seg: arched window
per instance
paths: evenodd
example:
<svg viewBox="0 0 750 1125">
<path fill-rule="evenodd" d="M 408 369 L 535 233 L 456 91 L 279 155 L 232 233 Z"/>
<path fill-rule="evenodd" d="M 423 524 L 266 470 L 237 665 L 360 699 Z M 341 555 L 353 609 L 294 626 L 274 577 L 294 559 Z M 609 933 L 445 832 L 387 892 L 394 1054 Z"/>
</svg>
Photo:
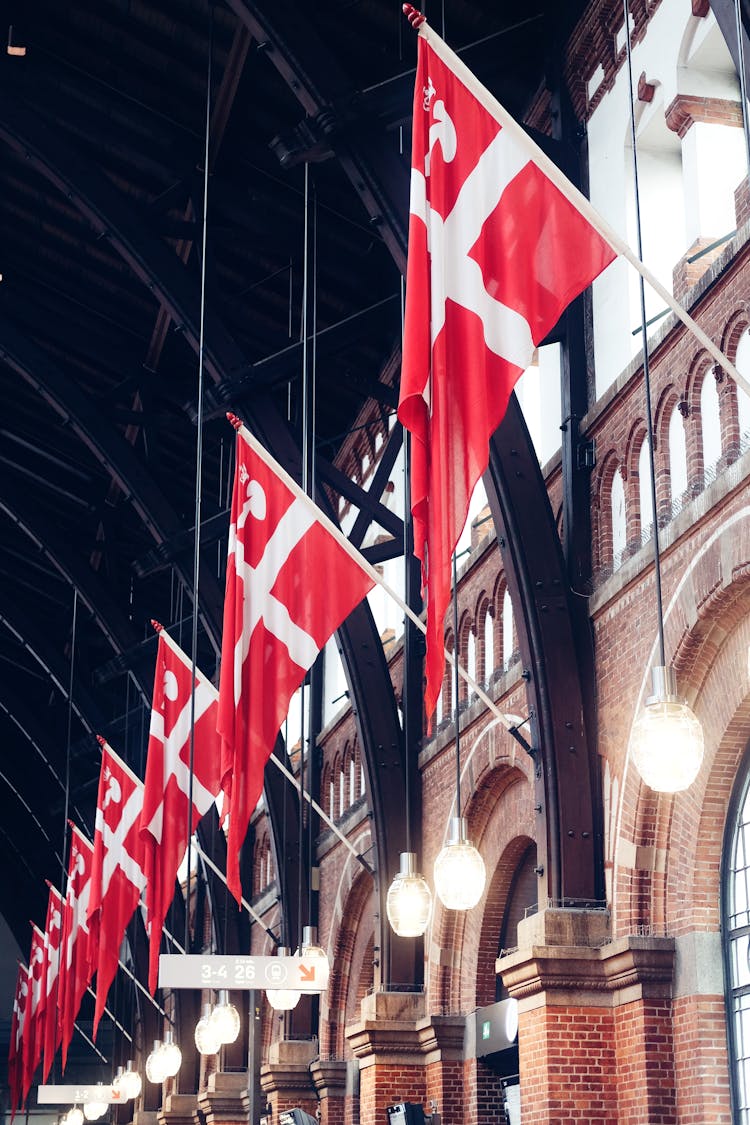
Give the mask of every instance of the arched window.
<svg viewBox="0 0 750 1125">
<path fill-rule="evenodd" d="M 741 387 L 737 386 L 736 391 L 740 441 L 740 450 L 744 451 L 750 444 L 750 398 Z M 735 362 L 739 372 L 747 378 L 750 374 L 750 329 L 746 329 L 738 343 Z"/>
<path fill-rule="evenodd" d="M 442 685 L 436 703 L 435 722 L 437 726 L 442 722 L 444 706 L 443 701 L 443 690 Z"/>
<path fill-rule="evenodd" d="M 684 421 L 678 405 L 675 405 L 669 420 L 668 438 L 670 479 L 672 506 L 673 514 L 680 510 L 687 487 L 687 460 Z"/>
<path fill-rule="evenodd" d="M 730 1057 L 730 1077 L 734 1106 L 733 1120 L 744 1122 L 750 1120 L 750 785 L 750 761 L 746 754 L 744 768 L 736 784 L 727 819 L 722 859 L 722 930 L 728 1015 L 728 1034 Z"/>
<path fill-rule="evenodd" d="M 647 543 L 651 538 L 653 533 L 653 503 L 651 485 L 651 472 L 649 443 L 648 439 L 644 437 L 639 453 L 638 464 L 639 486 L 639 501 L 641 536 L 641 544 Z"/>
<path fill-rule="evenodd" d="M 721 428 L 717 387 L 712 368 L 708 368 L 701 385 L 700 402 L 704 474 L 707 480 L 711 479 L 714 471 L 722 455 Z"/>
<path fill-rule="evenodd" d="M 353 755 L 349 762 L 349 805 L 353 805 L 357 798 L 356 789 L 356 764 Z"/>
<path fill-rule="evenodd" d="M 494 640 L 494 621 L 489 603 L 485 611 L 484 622 L 484 679 L 488 683 L 495 667 Z"/>
<path fill-rule="evenodd" d="M 476 639 L 474 629 L 470 628 L 467 639 L 467 671 L 472 678 L 476 681 Z M 472 688 L 468 688 L 470 693 Z"/>
<path fill-rule="evenodd" d="M 505 670 L 509 667 L 512 661 L 514 649 L 513 611 L 509 590 L 506 587 L 503 597 L 502 620 L 502 635 L 503 667 Z"/>
<path fill-rule="evenodd" d="M 346 808 L 346 799 L 345 790 L 346 776 L 343 764 L 339 774 L 339 817 L 343 816 Z"/>
<path fill-rule="evenodd" d="M 335 785 L 332 777 L 329 782 L 329 807 L 328 811 L 331 818 L 335 819 L 336 814 L 335 803 Z"/>
<path fill-rule="evenodd" d="M 615 471 L 612 481 L 610 497 L 610 510 L 612 525 L 612 536 L 613 568 L 617 569 L 623 561 L 627 540 L 625 504 L 625 494 L 624 481 L 621 469 L 619 468 Z"/>
</svg>

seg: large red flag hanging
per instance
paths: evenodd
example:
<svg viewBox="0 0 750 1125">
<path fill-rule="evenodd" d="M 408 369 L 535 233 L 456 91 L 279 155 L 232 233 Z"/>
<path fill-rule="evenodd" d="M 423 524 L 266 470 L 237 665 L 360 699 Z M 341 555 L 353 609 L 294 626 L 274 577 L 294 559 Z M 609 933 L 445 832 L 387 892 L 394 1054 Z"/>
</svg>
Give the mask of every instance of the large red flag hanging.
<svg viewBox="0 0 750 1125">
<path fill-rule="evenodd" d="M 62 897 L 55 887 L 50 884 L 44 942 L 44 964 L 43 993 L 40 1017 L 43 1057 L 43 1080 L 46 1082 L 59 1041 L 58 999 L 59 987 L 59 965 L 62 930 Z"/>
<path fill-rule="evenodd" d="M 230 890 L 240 900 L 239 856 L 250 818 L 262 791 L 264 769 L 294 693 L 330 636 L 374 584 L 320 520 L 322 515 L 312 502 L 292 489 L 251 436 L 242 426 L 238 431 L 227 566 L 218 727 L 222 738 L 222 774 L 231 771 L 231 807 L 228 836 L 227 879 Z"/>
<path fill-rule="evenodd" d="M 66 1066 L 68 1049 L 73 1033 L 74 1025 L 84 994 L 93 974 L 89 953 L 88 909 L 90 896 L 93 846 L 71 822 L 71 832 L 66 895 L 63 907 L 63 914 L 58 995 L 59 1027 L 62 1050 L 62 1069 Z"/>
<path fill-rule="evenodd" d="M 32 937 L 29 958 L 29 978 L 30 992 L 27 1002 L 22 1041 L 23 1046 L 22 1097 L 25 1103 L 32 1085 L 33 1077 L 41 1057 L 42 1041 L 42 1029 L 38 1018 L 43 988 L 44 960 L 44 935 L 40 929 L 32 923 Z"/>
<path fill-rule="evenodd" d="M 101 737 L 102 761 L 98 793 L 88 917 L 89 931 L 89 956 L 97 975 L 93 1034 L 95 1038 L 110 987 L 118 967 L 120 947 L 128 924 L 135 910 L 145 883 L 142 867 L 143 845 L 139 832 L 139 823 L 143 800 L 143 784 Z"/>
<path fill-rule="evenodd" d="M 150 935 L 149 986 L 153 994 L 157 984 L 159 947 L 165 918 L 174 894 L 176 876 L 187 846 L 188 834 L 188 797 L 190 790 L 190 755 L 192 663 L 162 628 L 158 625 L 159 634 L 140 832 L 144 845 L 143 868 L 146 879 L 147 922 Z M 195 708 L 191 832 L 214 802 L 220 790 L 220 740 L 216 728 L 218 713 L 218 692 L 198 670 L 195 679 Z"/>
<path fill-rule="evenodd" d="M 421 24 L 414 102 L 411 192 L 405 322 L 399 417 L 412 436 L 411 499 L 416 553 L 422 563 L 427 605 L 426 712 L 431 717 L 443 678 L 443 623 L 450 596 L 450 558 L 466 520 L 472 491 L 488 464 L 490 436 L 502 420 L 513 386 L 532 359 L 534 349 L 551 330 L 568 304 L 614 259 L 615 253 L 533 160 L 519 138 L 520 128 L 500 111 L 496 120 L 458 75 L 479 85 L 430 27 Z"/>
<path fill-rule="evenodd" d="M 12 1121 L 21 1102 L 22 1082 L 22 1047 L 26 1009 L 30 991 L 29 970 L 19 962 L 11 1024 L 8 1063 L 8 1083 Z"/>
</svg>

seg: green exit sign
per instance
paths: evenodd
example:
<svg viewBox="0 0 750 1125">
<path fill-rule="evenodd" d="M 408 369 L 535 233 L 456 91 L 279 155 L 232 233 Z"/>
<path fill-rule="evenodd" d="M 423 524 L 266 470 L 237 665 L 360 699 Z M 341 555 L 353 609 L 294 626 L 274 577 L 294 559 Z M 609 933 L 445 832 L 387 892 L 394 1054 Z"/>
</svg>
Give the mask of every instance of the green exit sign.
<svg viewBox="0 0 750 1125">
<path fill-rule="evenodd" d="M 491 1020 L 485 1020 L 482 1024 L 482 1039 L 486 1040 L 490 1038 L 491 1030 Z"/>
</svg>

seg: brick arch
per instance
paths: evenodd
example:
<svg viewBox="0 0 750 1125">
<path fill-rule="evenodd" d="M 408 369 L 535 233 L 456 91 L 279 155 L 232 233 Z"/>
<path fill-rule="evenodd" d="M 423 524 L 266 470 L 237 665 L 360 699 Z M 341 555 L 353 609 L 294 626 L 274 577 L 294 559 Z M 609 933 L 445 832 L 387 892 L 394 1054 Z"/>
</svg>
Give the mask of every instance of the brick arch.
<svg viewBox="0 0 750 1125">
<path fill-rule="evenodd" d="M 476 634 L 474 620 L 472 612 L 464 609 L 459 619 L 458 632 L 459 641 L 458 646 L 458 658 L 461 666 L 468 671 L 468 652 L 469 636 L 473 630 L 476 640 Z M 469 688 L 464 678 L 459 677 L 459 700 L 464 703 L 469 697 Z"/>
<path fill-rule="evenodd" d="M 614 538 L 611 515 L 611 496 L 614 478 L 618 471 L 622 472 L 626 493 L 626 527 L 628 516 L 628 498 L 627 493 L 628 473 L 621 456 L 613 449 L 609 449 L 604 457 L 594 490 L 596 519 L 595 520 L 597 533 L 593 544 L 594 552 L 594 566 L 596 570 L 612 568 L 614 559 Z"/>
<path fill-rule="evenodd" d="M 480 682 L 487 684 L 494 669 L 494 655 L 497 651 L 495 636 L 495 608 L 491 596 L 483 589 L 477 597 L 475 615 L 476 627 L 477 677 Z M 493 667 L 488 667 L 487 653 L 485 642 L 485 622 L 488 612 L 492 623 L 493 649 Z"/>
<path fill-rule="evenodd" d="M 431 933 L 428 996 L 443 1012 L 466 1012 L 477 1006 L 480 947 L 487 963 L 482 966 L 482 975 L 494 971 L 495 951 L 489 961 L 481 941 L 482 926 L 498 868 L 505 854 L 517 838 L 533 839 L 535 826 L 533 783 L 526 771 L 528 767 L 517 758 L 515 748 L 506 732 L 500 733 L 494 728 L 495 739 L 487 737 L 476 765 L 478 778 L 474 786 L 475 791 L 464 810 L 471 840 L 481 853 L 487 869 L 487 886 L 478 907 L 465 913 L 446 910 L 439 901 L 435 902 Z M 499 762 L 498 746 L 503 757 Z"/>
<path fill-rule="evenodd" d="M 333 1057 L 344 1058 L 348 1050 L 345 1035 L 346 1024 L 357 1017 L 360 1001 L 373 984 L 374 909 L 375 905 L 372 877 L 361 871 L 353 880 L 344 904 L 339 928 L 336 935 L 329 987 L 322 1006 L 320 1024 L 321 1052 Z"/>
<path fill-rule="evenodd" d="M 746 672 L 750 647 L 750 508 L 745 508 L 726 521 L 691 559 L 677 591 L 671 597 L 665 619 L 667 657 L 676 669 L 679 693 L 687 698 L 704 726 L 706 756 L 698 779 L 688 792 L 671 797 L 655 795 L 642 784 L 631 764 L 620 794 L 625 807 L 634 810 L 623 846 L 641 859 L 635 866 L 621 865 L 615 883 L 617 933 L 631 932 L 636 925 L 651 924 L 686 932 L 718 926 L 719 863 L 725 814 L 737 764 L 750 735 L 750 692 Z"/>
<path fill-rule="evenodd" d="M 499 953 L 498 942 L 504 918 L 506 906 L 519 865 L 529 846 L 535 843 L 530 837 L 518 835 L 506 846 L 488 882 L 481 923 L 477 961 L 476 1001 L 478 1007 L 495 1002 L 496 981 L 495 961 Z"/>
</svg>

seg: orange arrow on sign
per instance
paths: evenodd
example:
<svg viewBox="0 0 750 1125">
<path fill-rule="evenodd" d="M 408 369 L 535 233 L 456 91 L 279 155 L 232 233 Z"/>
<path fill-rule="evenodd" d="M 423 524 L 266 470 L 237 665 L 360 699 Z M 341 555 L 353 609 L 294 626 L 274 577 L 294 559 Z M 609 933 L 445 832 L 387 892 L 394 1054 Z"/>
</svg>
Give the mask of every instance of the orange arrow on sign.
<svg viewBox="0 0 750 1125">
<path fill-rule="evenodd" d="M 303 965 L 300 965 L 299 969 L 301 981 L 308 983 L 314 982 L 315 978 L 315 966 L 313 965 L 308 967 Z"/>
</svg>

